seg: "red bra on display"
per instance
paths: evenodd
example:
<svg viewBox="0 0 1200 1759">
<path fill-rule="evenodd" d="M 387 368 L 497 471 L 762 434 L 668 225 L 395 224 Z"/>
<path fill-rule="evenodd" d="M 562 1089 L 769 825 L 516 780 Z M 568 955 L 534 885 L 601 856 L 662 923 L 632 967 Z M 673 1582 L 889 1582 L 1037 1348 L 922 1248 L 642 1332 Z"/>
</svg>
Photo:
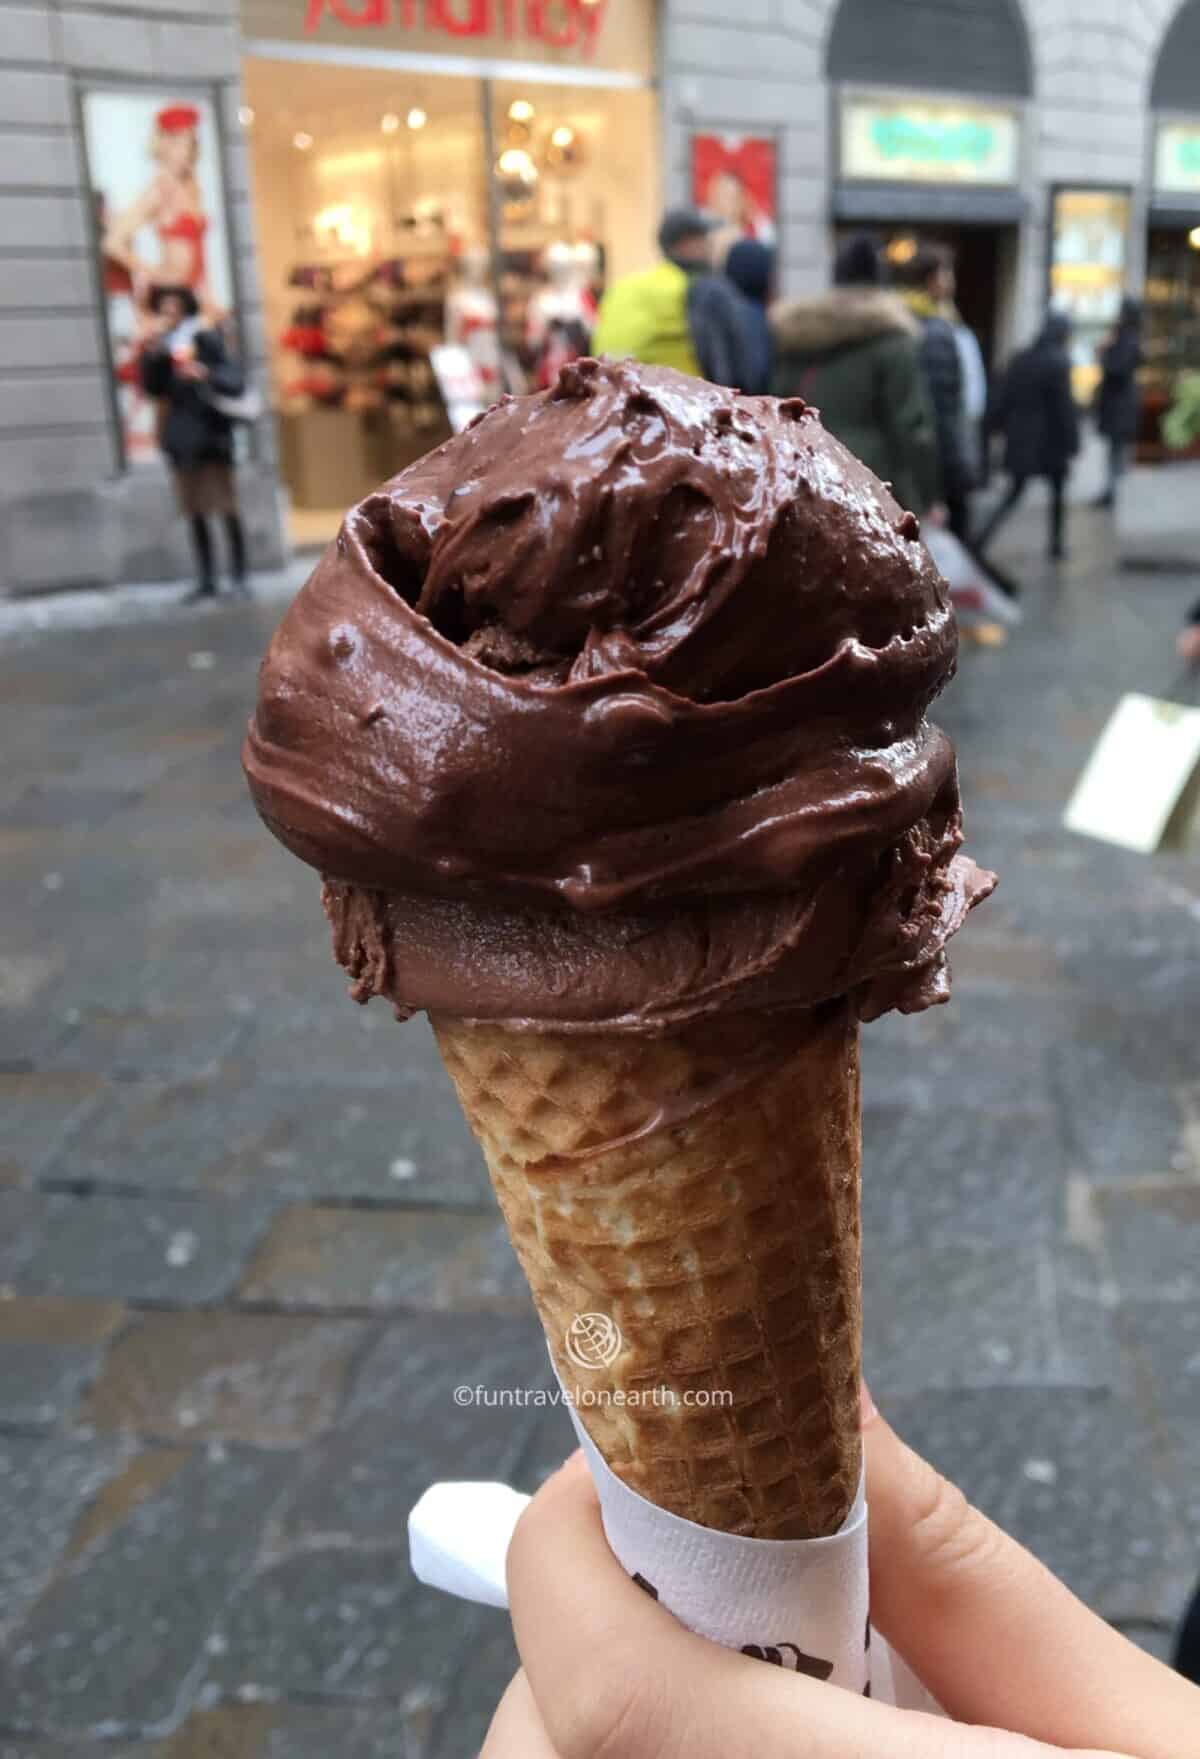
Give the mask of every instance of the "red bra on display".
<svg viewBox="0 0 1200 1759">
<path fill-rule="evenodd" d="M 209 223 L 207 217 L 191 212 L 184 212 L 171 221 L 159 225 L 158 230 L 161 241 L 183 241 L 193 245 L 192 268 L 188 284 L 197 285 L 204 280 L 205 266 L 203 242 Z"/>
<path fill-rule="evenodd" d="M 184 211 L 172 222 L 162 224 L 159 229 L 162 238 L 178 238 L 198 241 L 204 238 L 209 223 L 207 217 Z"/>
</svg>

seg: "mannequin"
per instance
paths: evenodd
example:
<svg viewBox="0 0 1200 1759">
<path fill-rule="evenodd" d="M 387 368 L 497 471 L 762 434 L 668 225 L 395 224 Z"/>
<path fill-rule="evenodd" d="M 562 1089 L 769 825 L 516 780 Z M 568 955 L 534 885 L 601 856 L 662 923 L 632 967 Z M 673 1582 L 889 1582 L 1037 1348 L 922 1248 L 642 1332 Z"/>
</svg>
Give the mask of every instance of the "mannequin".
<svg viewBox="0 0 1200 1759">
<path fill-rule="evenodd" d="M 545 280 L 530 298 L 526 323 L 526 345 L 533 362 L 533 379 L 540 389 L 553 384 L 562 366 L 588 352 L 596 310 L 595 299 L 585 278 L 595 258 L 595 246 L 573 246 L 560 240 L 547 247 L 542 264 Z M 592 252 L 592 259 L 581 259 L 580 250 Z"/>
<path fill-rule="evenodd" d="M 489 258 L 485 247 L 474 245 L 466 248 L 459 259 L 457 285 L 450 290 L 446 298 L 445 340 L 466 349 L 479 375 L 482 387 L 489 401 L 500 395 L 503 389 L 500 365 L 497 304 L 489 282 Z"/>
</svg>

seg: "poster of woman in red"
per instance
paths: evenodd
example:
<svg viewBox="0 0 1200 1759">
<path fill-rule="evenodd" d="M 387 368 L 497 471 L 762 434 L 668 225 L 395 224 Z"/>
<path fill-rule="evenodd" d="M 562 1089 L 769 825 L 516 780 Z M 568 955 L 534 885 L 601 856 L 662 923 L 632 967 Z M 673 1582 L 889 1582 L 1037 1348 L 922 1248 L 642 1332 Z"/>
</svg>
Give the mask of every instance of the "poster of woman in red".
<svg viewBox="0 0 1200 1759">
<path fill-rule="evenodd" d="M 125 458 L 133 463 L 156 456 L 153 409 L 140 394 L 137 360 L 150 318 L 150 304 L 157 287 L 184 287 L 195 295 L 208 322 L 220 321 L 231 309 L 233 288 L 218 147 L 218 126 L 212 99 L 134 87 L 99 86 L 84 93 L 83 105 L 88 167 L 97 228 L 111 354 L 117 381 Z"/>
<path fill-rule="evenodd" d="M 200 111 L 193 103 L 170 103 L 157 111 L 149 155 L 156 168 L 146 186 L 126 208 L 109 218 L 104 237 L 104 256 L 125 268 L 144 303 L 158 286 L 187 286 L 205 308 L 210 302 L 206 268 L 205 239 L 210 222 L 198 176 Z M 139 255 L 139 237 L 153 237 L 157 249 L 153 259 Z"/>
<path fill-rule="evenodd" d="M 692 193 L 695 204 L 718 217 L 729 230 L 730 237 L 749 236 L 773 244 L 776 233 L 776 148 L 773 139 L 730 135 L 692 135 Z"/>
</svg>

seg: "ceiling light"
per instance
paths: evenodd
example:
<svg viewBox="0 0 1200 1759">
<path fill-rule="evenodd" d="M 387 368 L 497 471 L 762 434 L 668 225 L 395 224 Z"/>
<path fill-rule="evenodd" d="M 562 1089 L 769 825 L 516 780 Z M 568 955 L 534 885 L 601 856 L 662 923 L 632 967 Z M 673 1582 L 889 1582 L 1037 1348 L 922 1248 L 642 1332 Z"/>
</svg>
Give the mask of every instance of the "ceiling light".
<svg viewBox="0 0 1200 1759">
<path fill-rule="evenodd" d="M 293 145 L 297 150 L 306 151 L 314 145 L 314 137 L 306 131 L 297 131 L 293 137 Z"/>
<path fill-rule="evenodd" d="M 255 112 L 254 108 L 248 105 L 242 105 L 238 111 L 238 121 L 243 128 L 248 128 L 252 126 L 255 120 Z"/>
<path fill-rule="evenodd" d="M 524 148 L 515 147 L 507 149 L 500 154 L 496 168 L 501 178 L 529 185 L 535 184 L 539 178 L 537 168 L 530 154 Z"/>
<path fill-rule="evenodd" d="M 400 118 L 396 113 L 388 112 L 381 117 L 381 128 L 384 133 L 389 134 L 395 133 L 400 127 Z"/>
<path fill-rule="evenodd" d="M 422 129 L 426 124 L 428 119 L 426 111 L 418 106 L 414 106 L 409 111 L 406 118 L 408 129 L 415 131 Z"/>
<path fill-rule="evenodd" d="M 529 124 L 533 119 L 536 112 L 533 105 L 528 99 L 515 99 L 509 106 L 508 115 L 509 119 L 515 123 L 522 124 Z"/>
<path fill-rule="evenodd" d="M 558 148 L 567 149 L 575 142 L 575 132 L 573 128 L 567 125 L 560 125 L 554 129 L 551 135 L 551 144 Z"/>
</svg>

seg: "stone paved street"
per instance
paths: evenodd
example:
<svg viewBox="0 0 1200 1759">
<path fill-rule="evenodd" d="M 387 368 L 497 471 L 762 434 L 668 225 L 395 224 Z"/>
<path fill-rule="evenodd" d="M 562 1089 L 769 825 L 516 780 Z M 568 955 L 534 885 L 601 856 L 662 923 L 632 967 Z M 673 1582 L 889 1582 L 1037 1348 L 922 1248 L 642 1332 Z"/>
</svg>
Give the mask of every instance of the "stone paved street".
<svg viewBox="0 0 1200 1759">
<path fill-rule="evenodd" d="M 471 1759 L 514 1658 L 505 1618 L 418 1589 L 406 1567 L 405 1513 L 436 1476 L 499 1477 L 531 1489 L 567 1450 L 566 1419 L 454 1407 L 455 1383 L 545 1384 L 547 1358 L 475 1152 L 425 1027 L 351 1006 L 329 954 L 315 878 L 274 845 L 251 813 L 237 753 L 275 605 L 10 636 L 0 662 L 4 725 L 0 822 L 0 1759 Z M 1170 645 L 1194 581 L 1106 573 L 1100 515 L 1078 513 L 1074 563 L 1056 580 L 1036 560 L 1041 520 L 1014 527 L 1005 560 L 1029 580 L 1027 621 L 1004 650 L 970 650 L 941 712 L 960 749 L 972 852 L 1002 873 L 1002 887 L 962 937 L 950 1007 L 868 1028 L 865 1054 L 867 1359 L 875 1395 L 900 1427 L 1107 1616 L 1160 1653 L 1200 1561 L 1200 862 L 1180 856 L 1142 859 L 1066 837 L 1057 817 L 1090 744 L 1122 689 L 1165 690 L 1174 674 Z"/>
</svg>

